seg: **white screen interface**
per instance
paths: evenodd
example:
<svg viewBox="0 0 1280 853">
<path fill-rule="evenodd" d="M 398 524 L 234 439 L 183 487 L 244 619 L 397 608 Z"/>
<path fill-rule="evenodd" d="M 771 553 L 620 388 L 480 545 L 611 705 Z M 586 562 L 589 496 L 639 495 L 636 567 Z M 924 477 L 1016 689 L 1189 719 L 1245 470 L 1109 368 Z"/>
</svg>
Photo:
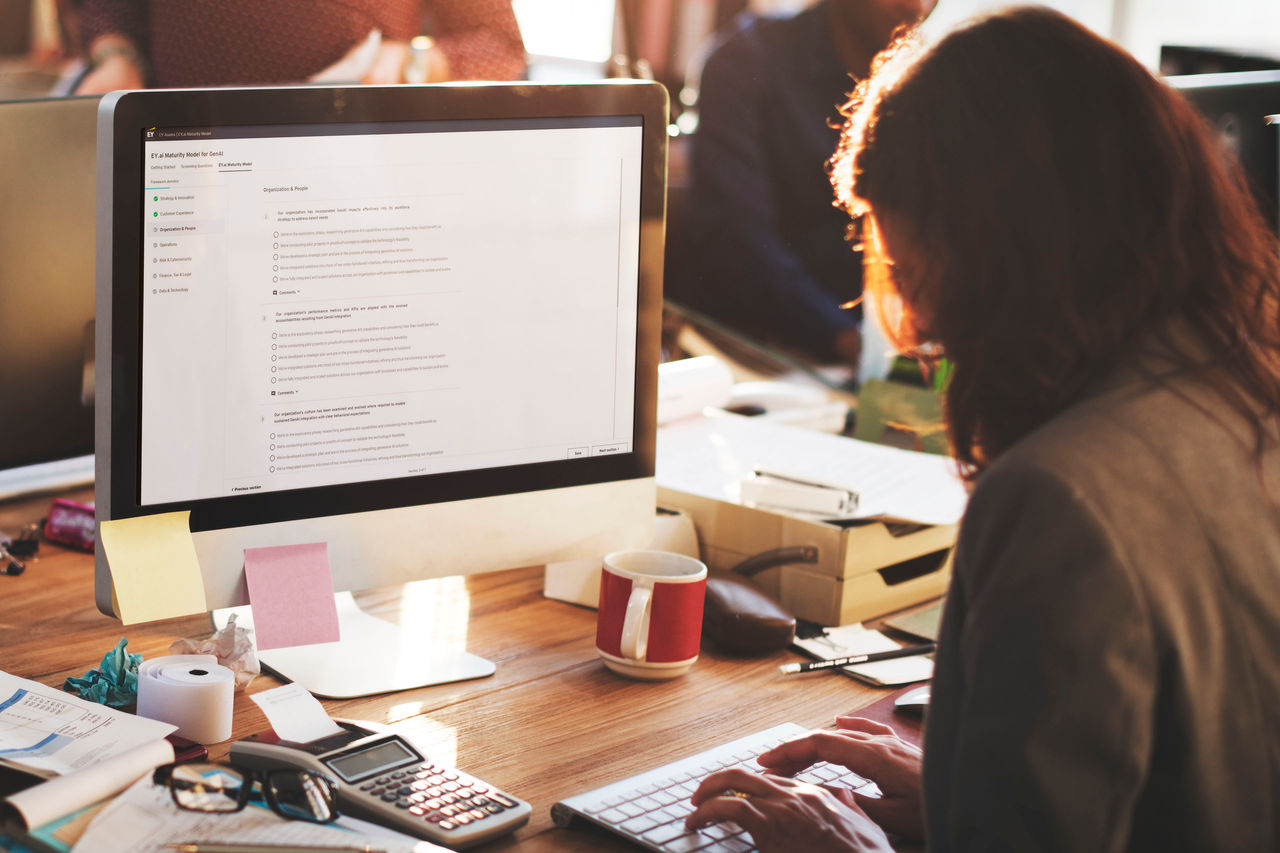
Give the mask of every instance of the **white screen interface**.
<svg viewBox="0 0 1280 853">
<path fill-rule="evenodd" d="M 633 437 L 642 132 L 640 119 L 622 116 L 555 126 L 489 122 L 351 128 L 315 127 L 148 130 L 144 147 L 140 503 L 146 505 L 631 452 Z"/>
</svg>

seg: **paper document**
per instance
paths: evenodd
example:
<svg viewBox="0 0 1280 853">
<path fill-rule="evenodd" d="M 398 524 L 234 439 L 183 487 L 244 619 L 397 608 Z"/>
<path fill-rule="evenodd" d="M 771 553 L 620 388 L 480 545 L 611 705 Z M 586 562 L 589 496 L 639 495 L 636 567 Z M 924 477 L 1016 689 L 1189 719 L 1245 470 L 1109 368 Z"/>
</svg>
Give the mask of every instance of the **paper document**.
<svg viewBox="0 0 1280 853">
<path fill-rule="evenodd" d="M 174 761 L 174 752 L 170 741 L 161 738 L 81 770 L 59 776 L 10 796 L 7 803 L 20 813 L 28 829 L 38 828 L 102 800 L 119 792 L 160 765 Z"/>
<path fill-rule="evenodd" d="M 822 636 L 804 639 L 796 638 L 791 645 L 821 660 L 830 660 L 860 654 L 899 649 L 900 645 L 880 632 L 864 627 L 860 622 L 848 625 L 827 628 Z M 841 671 L 859 680 L 879 686 L 896 686 L 929 680 L 933 673 L 933 658 L 921 655 L 841 667 Z"/>
<path fill-rule="evenodd" d="M 319 701 L 304 687 L 296 682 L 250 695 L 251 699 L 262 709 L 277 736 L 283 740 L 305 743 L 343 731 L 328 715 Z"/>
<path fill-rule="evenodd" d="M 0 763 L 46 777 L 73 772 L 161 740 L 176 729 L 174 725 L 131 715 L 77 697 L 39 683 L 0 672 Z"/>
<path fill-rule="evenodd" d="M 348 817 L 326 825 L 282 818 L 265 808 L 253 805 L 237 813 L 203 813 L 180 809 L 173 803 L 166 786 L 153 784 L 150 778 L 143 778 L 107 805 L 96 815 L 73 849 L 87 853 L 173 853 L 164 846 L 174 842 L 207 841 L 228 844 L 289 844 L 322 850 L 326 847 L 358 847 L 365 845 L 392 853 L 424 853 L 448 849 Z"/>
<path fill-rule="evenodd" d="M 715 356 L 700 356 L 659 364 L 658 371 L 657 423 L 663 424 L 701 413 L 707 406 L 724 407 L 729 401 L 733 385 L 733 376 L 728 364 Z"/>
<path fill-rule="evenodd" d="M 657 440 L 656 480 L 661 487 L 734 503 L 741 503 L 741 482 L 756 468 L 764 468 L 796 478 L 843 485 L 860 496 L 853 518 L 883 517 L 932 525 L 953 524 L 961 518 L 967 499 L 966 488 L 956 472 L 954 459 L 937 455 L 910 451 L 742 416 L 726 415 L 681 421 L 660 428 Z"/>
</svg>

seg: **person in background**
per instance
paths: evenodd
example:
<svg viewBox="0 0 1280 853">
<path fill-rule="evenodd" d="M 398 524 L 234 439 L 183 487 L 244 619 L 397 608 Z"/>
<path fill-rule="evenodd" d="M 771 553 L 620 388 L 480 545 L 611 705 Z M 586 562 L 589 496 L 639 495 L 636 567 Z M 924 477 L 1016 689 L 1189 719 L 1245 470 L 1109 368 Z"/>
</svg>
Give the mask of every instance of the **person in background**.
<svg viewBox="0 0 1280 853">
<path fill-rule="evenodd" d="M 1280 241 L 1269 231 L 1238 169 L 1219 158 L 1214 137 L 1187 101 L 1116 46 L 1049 8 L 1023 7 L 979 18 L 925 51 L 906 45 L 889 53 L 851 103 L 833 178 L 842 206 L 869 221 L 867 288 L 892 342 L 929 362 L 945 357 L 952 366 L 944 406 L 955 456 L 974 489 L 961 527 L 943 619 L 922 754 L 884 725 L 852 718 L 779 747 L 759 759 L 771 774 L 725 771 L 708 777 L 694 796 L 690 827 L 728 819 L 748 829 L 761 851 L 888 850 L 887 833 L 926 841 L 930 851 L 1280 851 Z M 787 775 L 819 759 L 842 764 L 876 782 L 883 796 L 873 799 L 799 784 Z"/>
<path fill-rule="evenodd" d="M 848 218 L 833 206 L 826 168 L 839 138 L 839 108 L 899 27 L 919 22 L 931 12 L 937 0 L 822 0 L 791 18 L 740 16 L 711 52 L 701 74 L 698 103 L 699 124 L 692 138 L 688 249 L 680 254 L 685 265 L 670 270 L 671 297 L 761 339 L 819 359 L 857 365 L 860 353 L 859 312 L 841 309 L 839 305 L 860 295 L 860 261 L 846 237 Z"/>
<path fill-rule="evenodd" d="M 336 80 L 348 75 L 367 83 L 404 83 L 406 66 L 416 70 L 415 82 L 436 82 L 453 79 L 517 79 L 524 74 L 524 47 L 510 0 L 363 0 L 217 0 L 84 0 L 79 17 L 89 68 L 75 90 L 80 95 L 123 89 L 291 83 L 317 79 Z M 432 41 L 411 54 L 410 40 L 428 30 Z"/>
</svg>

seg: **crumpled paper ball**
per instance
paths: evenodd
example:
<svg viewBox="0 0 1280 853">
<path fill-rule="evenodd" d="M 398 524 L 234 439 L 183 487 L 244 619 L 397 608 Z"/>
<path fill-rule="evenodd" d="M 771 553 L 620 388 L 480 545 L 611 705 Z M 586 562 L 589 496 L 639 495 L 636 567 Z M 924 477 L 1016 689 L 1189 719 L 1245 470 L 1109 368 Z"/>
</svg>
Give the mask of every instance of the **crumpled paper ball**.
<svg viewBox="0 0 1280 853">
<path fill-rule="evenodd" d="M 84 699 L 115 708 L 126 708 L 136 704 L 139 666 L 143 658 L 141 654 L 126 653 L 125 648 L 128 642 L 127 638 L 122 637 L 113 649 L 104 656 L 99 669 L 90 670 L 80 677 L 67 677 L 61 689 L 75 694 Z"/>
<path fill-rule="evenodd" d="M 227 624 L 207 638 L 199 640 L 185 638 L 174 641 L 170 648 L 170 653 L 176 655 L 216 655 L 218 663 L 233 671 L 235 678 L 235 691 L 243 691 L 261 671 L 250 631 L 236 625 L 236 614 L 230 614 Z"/>
</svg>

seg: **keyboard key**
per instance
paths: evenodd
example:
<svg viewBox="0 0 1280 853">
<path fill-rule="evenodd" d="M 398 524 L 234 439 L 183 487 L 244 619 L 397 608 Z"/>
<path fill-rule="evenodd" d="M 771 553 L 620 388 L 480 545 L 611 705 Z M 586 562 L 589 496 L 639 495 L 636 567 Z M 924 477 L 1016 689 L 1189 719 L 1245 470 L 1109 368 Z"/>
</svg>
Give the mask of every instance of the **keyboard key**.
<svg viewBox="0 0 1280 853">
<path fill-rule="evenodd" d="M 620 828 L 626 832 L 636 835 L 640 835 L 649 830 L 658 826 L 660 822 L 648 815 L 640 815 L 640 816 L 632 818 L 621 824 Z"/>
<path fill-rule="evenodd" d="M 699 832 L 695 832 L 680 836 L 664 844 L 663 849 L 672 853 L 692 853 L 706 848 L 715 842 L 715 840 Z"/>
<path fill-rule="evenodd" d="M 689 801 L 683 801 L 664 808 L 656 814 L 664 815 L 667 820 L 682 820 L 695 809 Z"/>
<path fill-rule="evenodd" d="M 621 824 L 631 817 L 617 809 L 612 808 L 603 812 L 598 815 L 599 819 L 607 822 L 611 824 Z"/>
<path fill-rule="evenodd" d="M 690 801 L 686 799 L 665 808 L 664 811 L 670 814 L 683 818 L 694 811 L 694 807 Z"/>
<path fill-rule="evenodd" d="M 629 817 L 634 817 L 644 813 L 645 809 L 641 808 L 630 802 L 626 802 L 617 807 L 617 810 L 622 812 Z"/>
<path fill-rule="evenodd" d="M 702 831 L 710 837 L 719 840 L 727 839 L 733 836 L 742 834 L 743 830 L 737 824 L 730 822 L 726 822 L 705 827 Z"/>
<path fill-rule="evenodd" d="M 643 839 L 652 844 L 662 845 L 686 833 L 682 823 L 680 822 L 674 822 L 661 825 L 658 827 L 648 831 L 643 834 Z"/>
</svg>

